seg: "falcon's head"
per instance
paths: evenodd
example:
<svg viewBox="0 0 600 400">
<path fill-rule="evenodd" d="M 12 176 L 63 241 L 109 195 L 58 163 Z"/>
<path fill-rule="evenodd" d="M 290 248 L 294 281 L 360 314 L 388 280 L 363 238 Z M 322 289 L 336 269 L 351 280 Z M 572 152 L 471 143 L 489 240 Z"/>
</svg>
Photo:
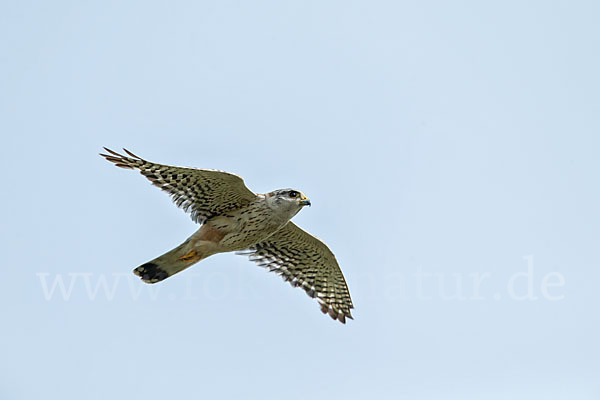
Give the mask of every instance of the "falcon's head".
<svg viewBox="0 0 600 400">
<path fill-rule="evenodd" d="M 298 212 L 299 212 L 302 207 L 311 205 L 310 200 L 300 191 L 292 189 L 280 189 L 266 194 L 265 196 L 267 203 L 271 208 L 280 210 L 290 214 L 290 218 Z"/>
</svg>

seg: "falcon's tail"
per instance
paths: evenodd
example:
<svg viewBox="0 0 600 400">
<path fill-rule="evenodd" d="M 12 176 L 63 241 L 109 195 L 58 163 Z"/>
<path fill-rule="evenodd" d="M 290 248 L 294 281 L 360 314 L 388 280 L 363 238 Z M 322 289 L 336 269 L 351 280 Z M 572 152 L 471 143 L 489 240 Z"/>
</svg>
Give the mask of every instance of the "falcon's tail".
<svg viewBox="0 0 600 400">
<path fill-rule="evenodd" d="M 138 276 L 146 283 L 157 283 L 193 265 L 203 259 L 211 255 L 211 253 L 204 254 L 198 247 L 192 248 L 189 245 L 189 240 L 186 241 L 174 249 L 134 269 L 133 273 Z"/>
</svg>

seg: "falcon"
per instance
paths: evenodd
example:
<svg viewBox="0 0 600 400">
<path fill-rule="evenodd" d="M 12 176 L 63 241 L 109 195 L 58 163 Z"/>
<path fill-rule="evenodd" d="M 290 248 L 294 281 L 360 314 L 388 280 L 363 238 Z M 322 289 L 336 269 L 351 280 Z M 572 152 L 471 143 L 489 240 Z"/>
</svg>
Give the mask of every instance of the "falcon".
<svg viewBox="0 0 600 400">
<path fill-rule="evenodd" d="M 251 261 L 276 273 L 295 287 L 302 287 L 310 297 L 316 298 L 323 313 L 344 324 L 347 318 L 352 319 L 351 310 L 353 306 L 345 279 L 334 255 L 324 243 L 295 225 L 291 220 L 303 207 L 312 205 L 310 201 L 300 190 L 280 189 L 264 194 L 255 194 L 246 187 L 242 178 L 238 175 L 216 170 L 170 166 L 147 161 L 125 149 L 126 156 L 104 147 L 108 154 L 99 154 L 118 167 L 137 170 L 153 184 L 168 193 L 176 205 L 191 215 L 192 220 L 201 225 L 199 229 L 181 244 L 172 250 L 134 269 L 134 274 L 140 277 L 143 282 L 153 284 L 163 280 L 214 254 L 230 252 L 248 256 Z"/>
</svg>

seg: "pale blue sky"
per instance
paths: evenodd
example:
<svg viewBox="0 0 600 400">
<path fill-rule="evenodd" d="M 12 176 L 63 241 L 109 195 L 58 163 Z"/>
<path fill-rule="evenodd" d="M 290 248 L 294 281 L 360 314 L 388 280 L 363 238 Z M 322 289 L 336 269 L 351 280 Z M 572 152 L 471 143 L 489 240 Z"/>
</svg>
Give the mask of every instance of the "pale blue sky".
<svg viewBox="0 0 600 400">
<path fill-rule="evenodd" d="M 0 3 L 0 130 L 3 140 L 2 249 L 0 399 L 364 399 L 600 399 L 599 228 L 600 5 L 593 1 L 414 1 L 214 1 L 97 1 L 4 1 Z M 239 256 L 219 254 L 156 286 L 144 286 L 129 271 L 180 243 L 197 228 L 189 218 L 137 173 L 115 168 L 97 155 L 102 146 L 126 147 L 151 161 L 225 170 L 243 175 L 248 186 L 258 193 L 291 186 L 306 192 L 314 204 L 294 218 L 299 225 L 326 241 L 338 257 L 355 302 L 355 320 L 344 326 L 322 315 L 313 299 Z"/>
</svg>

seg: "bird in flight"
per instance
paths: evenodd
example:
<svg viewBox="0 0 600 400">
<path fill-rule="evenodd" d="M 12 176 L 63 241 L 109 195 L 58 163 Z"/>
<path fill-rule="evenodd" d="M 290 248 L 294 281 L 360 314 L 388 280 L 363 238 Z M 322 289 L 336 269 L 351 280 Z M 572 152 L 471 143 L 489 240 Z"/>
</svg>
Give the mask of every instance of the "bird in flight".
<svg viewBox="0 0 600 400">
<path fill-rule="evenodd" d="M 309 296 L 317 299 L 322 312 L 343 323 L 352 316 L 350 310 L 354 308 L 345 279 L 333 253 L 323 242 L 306 232 L 290 221 L 303 207 L 312 205 L 302 192 L 292 189 L 280 189 L 264 194 L 256 194 L 249 190 L 240 176 L 222 171 L 172 166 L 149 162 L 124 149 L 125 156 L 105 147 L 107 154 L 99 154 L 107 160 L 122 168 L 137 170 L 153 184 L 168 193 L 177 206 L 190 214 L 193 221 L 201 225 L 199 229 L 180 245 L 168 252 L 134 269 L 133 273 L 147 283 L 159 282 L 214 254 L 234 251 L 242 255 L 248 255 L 250 260 L 278 274 L 293 286 L 301 287 Z"/>
</svg>

